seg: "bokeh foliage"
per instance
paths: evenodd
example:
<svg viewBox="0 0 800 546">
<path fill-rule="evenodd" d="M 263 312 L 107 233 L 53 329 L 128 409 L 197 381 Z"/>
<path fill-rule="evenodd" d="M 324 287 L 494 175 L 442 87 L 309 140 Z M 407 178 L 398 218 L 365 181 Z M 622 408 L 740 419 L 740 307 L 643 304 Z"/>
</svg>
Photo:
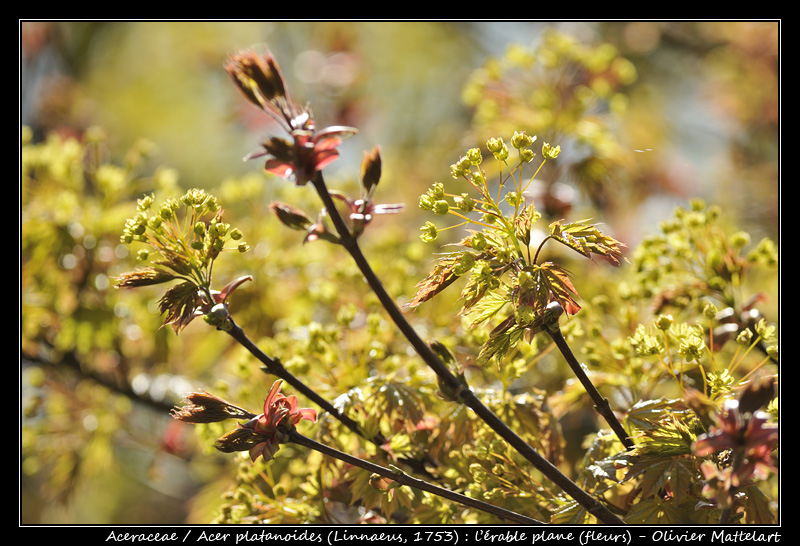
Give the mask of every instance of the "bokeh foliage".
<svg viewBox="0 0 800 546">
<path fill-rule="evenodd" d="M 777 249 L 765 238 L 778 233 L 776 23 L 598 24 L 601 41 L 532 26 L 540 40 L 522 39 L 485 61 L 479 60 L 481 24 L 276 24 L 271 29 L 211 24 L 192 26 L 61 27 L 74 70 L 71 98 L 21 134 L 20 233 L 22 522 L 113 523 L 366 521 L 493 522 L 491 517 L 403 487 L 390 496 L 369 484 L 369 474 L 286 445 L 269 465 L 219 454 L 210 447 L 224 430 L 216 424 L 185 430 L 166 413 L 185 391 L 206 388 L 256 412 L 271 382 L 251 356 L 205 323 L 192 323 L 178 336 L 160 325 L 157 290 L 115 291 L 112 279 L 136 265 L 135 255 L 119 238 L 141 195 L 179 196 L 188 188 L 205 185 L 223 203 L 224 215 L 244 232 L 252 250 L 222 258 L 214 275 L 226 281 L 246 273 L 255 277 L 231 299 L 231 313 L 259 346 L 353 415 L 366 430 L 381 431 L 392 442 L 387 456 L 328 418 L 301 430 L 344 451 L 385 461 L 405 455 L 435 459 L 439 482 L 543 520 L 582 521 L 583 514 L 562 499 L 462 407 L 439 398 L 436 381 L 393 328 L 352 264 L 332 245 L 308 243 L 273 219 L 268 204 L 276 199 L 314 210 L 314 196 L 238 162 L 264 128 L 238 107 L 219 66 L 224 55 L 269 35 L 272 49 L 296 55 L 309 43 L 306 62 L 345 62 L 357 72 L 347 83 L 292 81 L 322 115 L 363 128 L 352 155 L 366 142 L 383 146 L 385 201 L 413 204 L 433 180 L 449 178 L 449 166 L 464 149 L 521 129 L 563 146 L 557 169 L 543 173 L 535 204 L 555 219 L 593 216 L 607 222 L 619 240 L 631 241 L 630 264 L 614 270 L 556 254 L 575 277 L 584 308 L 562 328 L 604 392 L 653 448 L 618 487 L 619 446 L 601 432 L 589 402 L 545 338 L 522 344 L 497 369 L 472 364 L 490 328 L 466 329 L 456 315 L 458 291 L 443 294 L 410 315 L 417 329 L 449 346 L 460 361 L 469 363 L 470 384 L 493 409 L 549 459 L 618 506 L 633 507 L 631 522 L 686 522 L 700 496 L 697 463 L 686 451 L 698 423 L 675 418 L 685 414 L 684 387 L 703 390 L 703 377 L 713 378 L 714 393 L 728 396 L 755 365 L 774 373 L 777 368 L 735 337 L 747 324 L 749 297 L 764 294 L 757 307 L 770 325 L 778 322 Z M 404 214 L 378 219 L 361 242 L 390 293 L 408 301 L 439 250 L 419 240 L 415 206 Z M 668 115 L 682 99 L 708 94 L 736 132 L 727 140 L 716 141 L 692 171 L 681 170 L 685 130 Z M 125 48 L 159 46 L 138 36 L 145 31 L 166 40 L 180 77 L 167 64 L 134 67 Z M 746 495 L 745 521 L 770 522 L 778 497 L 775 477 Z M 686 359 L 697 327 L 706 346 L 717 344 L 712 361 Z M 339 187 L 353 187 L 357 170 L 345 155 L 331 178 Z M 664 352 L 686 364 L 683 385 L 664 371 Z M 92 40 L 106 44 L 123 37 L 106 57 L 80 45 Z M 393 37 L 418 46 L 393 53 Z M 665 331 L 655 321 L 668 314 L 674 322 Z M 734 313 L 709 317 L 708 306 Z M 453 107 L 463 90 L 464 107 Z"/>
</svg>

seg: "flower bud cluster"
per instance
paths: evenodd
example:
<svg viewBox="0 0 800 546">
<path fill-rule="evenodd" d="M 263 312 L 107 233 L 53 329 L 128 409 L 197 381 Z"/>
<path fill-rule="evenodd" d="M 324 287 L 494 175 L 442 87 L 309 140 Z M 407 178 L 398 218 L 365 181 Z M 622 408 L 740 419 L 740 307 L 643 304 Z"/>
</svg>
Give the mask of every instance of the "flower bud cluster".
<svg viewBox="0 0 800 546">
<path fill-rule="evenodd" d="M 225 326 L 228 318 L 226 300 L 229 295 L 246 277 L 233 282 L 220 292 L 212 290 L 212 278 L 213 264 L 228 243 L 235 242 L 237 251 L 244 252 L 250 248 L 242 239 L 242 231 L 221 220 L 222 210 L 216 198 L 200 189 L 190 189 L 179 199 L 170 196 L 156 209 L 154 195 L 148 195 L 138 200 L 136 214 L 126 221 L 121 238 L 122 242 L 128 244 L 136 242 L 146 243 L 157 252 L 158 258 L 151 266 L 121 275 L 117 280 L 117 287 L 134 287 L 181 281 L 178 285 L 169 288 L 158 303 L 161 311 L 166 314 L 165 324 L 172 324 L 177 333 L 197 316 L 204 315 L 211 324 L 220 327 Z M 150 259 L 150 252 L 141 250 L 136 253 L 140 260 Z"/>
<path fill-rule="evenodd" d="M 752 275 L 751 271 L 759 266 L 774 267 L 778 262 L 777 245 L 768 237 L 753 245 L 749 235 L 742 231 L 725 232 L 719 207 L 706 205 L 702 199 L 692 199 L 688 207 L 677 207 L 672 218 L 660 222 L 660 232 L 645 238 L 638 246 L 634 253 L 632 262 L 636 269 L 639 283 L 638 291 L 643 294 L 658 294 L 663 304 L 676 308 L 684 308 L 708 296 L 715 300 L 734 301 L 739 297 L 737 287 L 743 278 Z"/>
<path fill-rule="evenodd" d="M 240 241 L 244 235 L 239 229 L 221 221 L 221 208 L 216 197 L 200 189 L 190 189 L 179 199 L 169 197 L 154 211 L 155 198 L 151 193 L 137 201 L 137 214 L 126 221 L 120 241 L 128 245 L 134 242 L 148 243 L 160 252 L 183 256 L 185 261 L 199 265 L 207 264 L 218 256 L 229 241 Z M 183 208 L 190 230 L 183 232 L 183 220 L 178 217 L 179 211 Z M 249 247 L 243 243 L 238 243 L 237 250 L 246 251 Z M 187 245 L 193 253 L 186 249 Z"/>
<path fill-rule="evenodd" d="M 419 199 L 419 208 L 439 216 L 452 214 L 473 223 L 481 224 L 485 227 L 495 226 L 500 229 L 513 224 L 513 220 L 509 223 L 501 219 L 504 214 L 496 197 L 489 193 L 485 170 L 481 168 L 484 158 L 481 148 L 469 148 L 450 168 L 452 178 L 466 180 L 479 195 L 472 195 L 468 192 L 446 193 L 442 182 L 435 182 Z M 532 136 L 523 131 L 515 131 L 510 141 L 511 146 L 518 151 L 519 166 L 529 163 L 537 156 L 530 147 L 536 142 L 536 136 Z M 501 137 L 491 137 L 485 143 L 486 149 L 498 161 L 506 166 L 510 157 L 510 148 Z M 517 211 L 525 206 L 524 190 L 530 182 L 514 179 L 515 188 L 508 191 L 503 199 Z M 421 238 L 425 241 L 432 241 L 436 239 L 436 228 L 427 222 L 421 229 Z M 554 159 L 560 154 L 560 146 L 553 147 L 546 143 L 542 147 L 543 158 Z M 477 211 L 479 218 L 469 219 L 464 215 Z M 512 178 L 517 176 L 516 169 L 512 169 Z M 505 182 L 500 181 L 501 189 Z"/>
</svg>

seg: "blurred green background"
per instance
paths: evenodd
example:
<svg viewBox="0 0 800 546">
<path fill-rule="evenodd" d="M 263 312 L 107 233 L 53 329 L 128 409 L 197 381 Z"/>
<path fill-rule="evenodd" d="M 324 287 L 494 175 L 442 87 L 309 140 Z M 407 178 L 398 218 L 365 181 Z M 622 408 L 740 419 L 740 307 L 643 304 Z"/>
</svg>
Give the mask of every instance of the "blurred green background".
<svg viewBox="0 0 800 546">
<path fill-rule="evenodd" d="M 241 161 L 271 129 L 239 95 L 222 67 L 229 53 L 252 47 L 274 52 L 298 102 L 310 101 L 319 125 L 343 124 L 358 127 L 360 135 L 346 142 L 328 178 L 347 181 L 347 173 L 357 172 L 363 151 L 379 144 L 384 163 L 381 201 L 411 204 L 435 180 L 449 178 L 449 167 L 465 149 L 484 143 L 488 136 L 510 137 L 509 125 L 536 124 L 537 109 L 505 112 L 495 104 L 476 103 L 469 91 L 496 71 L 499 58 L 514 59 L 515 48 L 536 47 L 548 30 L 559 30 L 581 44 L 605 44 L 632 66 L 635 76 L 619 84 L 602 123 L 585 123 L 575 145 L 552 138 L 564 148 L 555 177 L 579 194 L 576 208 L 588 209 L 631 247 L 679 204 L 697 196 L 719 205 L 757 240 L 765 235 L 780 240 L 780 181 L 779 22 L 617 21 L 613 22 L 30 22 L 20 23 L 20 124 L 32 130 L 22 140 L 37 149 L 33 162 L 47 164 L 52 180 L 59 180 L 52 166 L 71 152 L 46 147 L 53 134 L 101 144 L 103 161 L 127 167 L 121 182 L 97 182 L 102 190 L 45 184 L 21 190 L 21 476 L 20 519 L 22 523 L 170 523 L 207 521 L 224 485 L 217 475 L 222 463 L 213 458 L 190 465 L 190 437 L 175 434 L 165 410 L 199 378 L 206 384 L 224 383 L 215 359 L 237 360 L 224 343 L 198 329 L 176 338 L 166 329 L 159 330 L 157 312 L 145 300 L 137 305 L 109 288 L 110 280 L 133 262 L 116 243 L 124 221 L 140 195 L 157 187 L 204 188 L 232 202 L 230 222 L 255 224 L 259 210 L 285 190 L 264 185 L 258 163 Z M 333 297 L 313 276 L 288 278 L 284 262 L 254 265 L 285 284 L 263 288 L 263 308 L 252 304 L 241 312 L 263 336 L 269 336 L 277 319 L 268 315 L 286 294 L 305 293 L 310 300 Z M 418 245 L 415 205 L 404 214 L 380 219 L 396 244 Z M 257 260 L 275 256 L 283 244 L 269 228 L 253 226 L 249 238 Z M 529 103 L 547 111 L 541 90 L 551 84 L 534 80 Z M 583 184 L 602 165 L 602 183 Z M 298 311 L 279 320 L 302 322 L 307 316 Z M 585 162 L 587 148 L 606 161 Z M 570 85 L 570 74 L 550 86 Z M 613 141 L 613 150 L 596 144 Z"/>
</svg>

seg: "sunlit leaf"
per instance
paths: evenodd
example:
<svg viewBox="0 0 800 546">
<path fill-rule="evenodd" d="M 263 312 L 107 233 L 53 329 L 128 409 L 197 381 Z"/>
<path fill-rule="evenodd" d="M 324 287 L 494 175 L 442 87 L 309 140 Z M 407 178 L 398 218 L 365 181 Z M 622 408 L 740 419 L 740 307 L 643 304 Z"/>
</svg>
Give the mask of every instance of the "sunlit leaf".
<svg viewBox="0 0 800 546">
<path fill-rule="evenodd" d="M 408 434 L 402 433 L 397 434 L 393 435 L 389 443 L 389 447 L 392 453 L 398 454 L 411 452 L 414 448 L 411 439 Z"/>
<path fill-rule="evenodd" d="M 535 296 L 532 305 L 537 314 L 543 315 L 547 306 L 551 301 L 551 296 L 559 302 L 567 314 L 572 315 L 576 314 L 581 308 L 575 299 L 578 294 L 567 273 L 561 266 L 551 262 L 546 262 L 533 268 L 532 274 L 534 281 L 534 292 Z"/>
<path fill-rule="evenodd" d="M 530 245 L 531 239 L 531 229 L 532 223 L 540 218 L 541 214 L 531 205 L 521 211 L 515 220 L 515 234 L 519 241 L 523 242 L 526 246 Z"/>
<path fill-rule="evenodd" d="M 559 221 L 554 222 L 550 224 L 550 236 L 588 258 L 594 254 L 605 257 L 614 265 L 620 265 L 622 256 L 622 250 L 626 245 L 603 233 L 593 224 L 588 224 L 590 219 L 584 219 L 564 224 Z"/>
<path fill-rule="evenodd" d="M 505 305 L 509 303 L 509 293 L 505 286 L 500 289 L 488 292 L 478 301 L 465 312 L 462 311 L 467 322 L 469 328 L 474 328 L 495 316 Z"/>
<path fill-rule="evenodd" d="M 659 398 L 657 399 L 640 401 L 633 405 L 628 411 L 625 419 L 627 424 L 639 430 L 649 430 L 658 425 L 657 424 L 663 416 L 672 412 L 685 412 L 687 409 L 683 401 L 676 399 Z"/>
<path fill-rule="evenodd" d="M 412 300 L 408 303 L 408 307 L 415 308 L 429 300 L 456 281 L 459 276 L 454 271 L 459 259 L 457 255 L 450 255 L 437 262 L 430 274 L 417 285 L 418 290 Z"/>
<path fill-rule="evenodd" d="M 552 514 L 550 523 L 557 525 L 578 525 L 585 524 L 589 516 L 588 512 L 577 501 L 571 501 L 561 507 Z"/>
<path fill-rule="evenodd" d="M 197 286 L 191 282 L 185 282 L 174 286 L 167 290 L 159 302 L 159 308 L 162 314 L 167 313 L 163 325 L 171 324 L 178 334 L 194 317 L 197 306 Z"/>
<path fill-rule="evenodd" d="M 517 324 L 513 315 L 506 319 L 492 331 L 489 338 L 481 348 L 477 359 L 479 364 L 485 364 L 492 360 L 501 361 L 506 354 L 523 338 L 527 328 Z"/>
<path fill-rule="evenodd" d="M 658 424 L 643 432 L 637 436 L 637 452 L 646 455 L 653 454 L 675 456 L 691 454 L 692 450 L 692 445 L 696 439 L 696 436 L 688 425 L 674 415 L 666 415 Z"/>
</svg>

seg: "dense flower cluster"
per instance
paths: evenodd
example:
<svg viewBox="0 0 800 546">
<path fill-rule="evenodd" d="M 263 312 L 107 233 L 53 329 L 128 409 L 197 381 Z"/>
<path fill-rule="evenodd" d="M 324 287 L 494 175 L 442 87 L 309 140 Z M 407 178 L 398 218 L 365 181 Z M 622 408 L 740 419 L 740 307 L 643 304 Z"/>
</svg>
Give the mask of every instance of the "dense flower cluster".
<svg viewBox="0 0 800 546">
<path fill-rule="evenodd" d="M 154 211 L 154 195 L 139 198 L 136 215 L 127 220 L 121 239 L 126 244 L 138 242 L 148 244 L 159 256 L 151 265 L 121 275 L 117 280 L 117 288 L 128 288 L 160 284 L 172 281 L 179 281 L 167 290 L 159 302 L 160 312 L 165 315 L 164 325 L 169 324 L 179 333 L 196 317 L 205 316 L 212 325 L 223 327 L 227 318 L 227 301 L 232 292 L 252 277 L 244 276 L 228 283 L 222 290 L 212 290 L 212 274 L 215 261 L 232 241 L 241 253 L 250 249 L 242 240 L 243 235 L 240 230 L 222 221 L 222 211 L 215 197 L 199 189 L 190 189 L 179 199 L 169 197 Z M 149 250 L 139 250 L 138 257 L 144 261 L 150 258 Z"/>
<path fill-rule="evenodd" d="M 450 215 L 459 219 L 458 224 L 440 228 L 432 221 L 426 221 L 421 228 L 421 239 L 427 242 L 435 241 L 442 231 L 463 226 L 469 226 L 468 236 L 453 245 L 459 249 L 444 254 L 426 279 L 419 283 L 417 293 L 408 306 L 416 307 L 429 300 L 461 277 L 469 278 L 461 294 L 464 302 L 462 312 L 472 328 L 484 323 L 499 313 L 508 305 L 512 310 L 491 333 L 490 338 L 481 351 L 480 362 L 501 357 L 523 336 L 528 339 L 541 329 L 548 304 L 556 301 L 567 314 L 573 315 L 579 311 L 578 294 L 567 273 L 561 266 L 552 262 L 539 263 L 538 250 L 548 240 L 556 241 L 589 258 L 598 256 L 615 265 L 621 264 L 624 245 L 601 231 L 587 220 L 571 222 L 555 221 L 549 225 L 549 234 L 541 241 L 534 241 L 534 225 L 542 216 L 528 194 L 528 189 L 545 163 L 557 159 L 561 147 L 544 143 L 541 148 L 542 162 L 529 177 L 523 178 L 522 169 L 538 155 L 531 149 L 537 138 L 517 130 L 509 141 L 516 151 L 517 163 L 512 165 L 512 151 L 502 138 L 489 138 L 485 147 L 499 165 L 501 173 L 497 183 L 491 184 L 483 167 L 484 155 L 480 148 L 471 148 L 450 167 L 453 179 L 467 182 L 469 192 L 448 192 L 443 183 L 435 182 L 419 199 L 419 207 L 439 217 Z"/>
</svg>

